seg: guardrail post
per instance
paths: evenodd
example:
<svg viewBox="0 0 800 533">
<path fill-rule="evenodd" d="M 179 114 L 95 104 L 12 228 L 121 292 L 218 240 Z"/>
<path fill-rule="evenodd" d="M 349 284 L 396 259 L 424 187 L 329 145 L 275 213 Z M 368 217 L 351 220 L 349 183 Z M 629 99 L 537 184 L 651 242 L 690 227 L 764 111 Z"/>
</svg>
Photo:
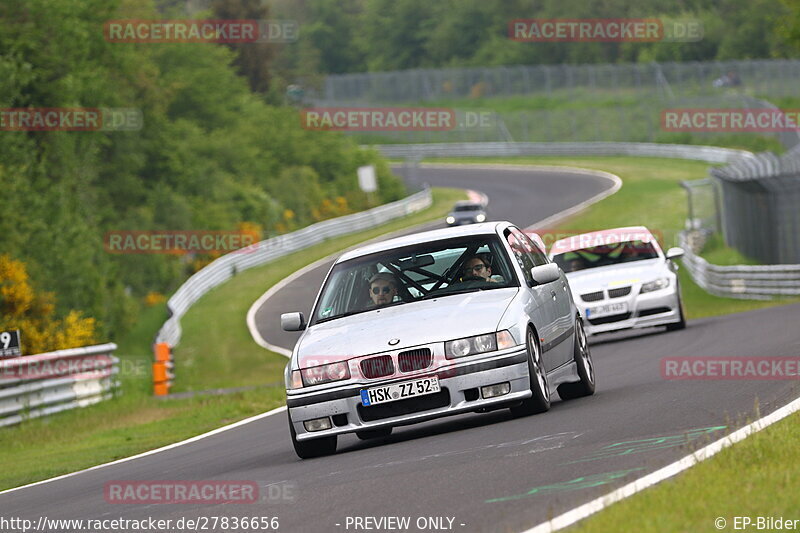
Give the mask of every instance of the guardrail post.
<svg viewBox="0 0 800 533">
<path fill-rule="evenodd" d="M 154 355 L 155 361 L 152 366 L 153 373 L 154 395 L 159 396 L 168 395 L 175 375 L 172 371 L 174 366 L 172 350 L 169 344 L 164 342 L 154 344 Z"/>
</svg>

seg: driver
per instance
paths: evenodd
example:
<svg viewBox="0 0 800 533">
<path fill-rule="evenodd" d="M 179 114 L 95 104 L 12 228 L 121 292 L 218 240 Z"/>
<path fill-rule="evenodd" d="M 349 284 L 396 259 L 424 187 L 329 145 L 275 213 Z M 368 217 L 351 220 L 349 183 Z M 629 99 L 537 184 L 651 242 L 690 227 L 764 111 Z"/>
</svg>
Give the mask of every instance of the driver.
<svg viewBox="0 0 800 533">
<path fill-rule="evenodd" d="M 398 295 L 397 280 L 393 274 L 386 272 L 381 272 L 372 276 L 369 281 L 370 286 L 369 295 L 372 301 L 374 307 L 384 306 L 392 302 L 394 297 Z"/>
<path fill-rule="evenodd" d="M 490 282 L 497 282 L 497 280 L 492 278 L 492 272 L 490 264 L 483 255 L 475 255 L 466 260 L 462 268 L 462 278 L 476 277 L 481 278 L 485 281 Z"/>
</svg>

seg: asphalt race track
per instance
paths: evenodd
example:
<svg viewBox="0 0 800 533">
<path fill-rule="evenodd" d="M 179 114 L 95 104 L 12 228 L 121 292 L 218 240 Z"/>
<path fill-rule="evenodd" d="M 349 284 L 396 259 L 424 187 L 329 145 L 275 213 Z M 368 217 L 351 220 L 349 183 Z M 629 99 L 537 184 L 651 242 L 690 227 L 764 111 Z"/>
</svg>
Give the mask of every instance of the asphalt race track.
<svg viewBox="0 0 800 533">
<path fill-rule="evenodd" d="M 365 443 L 352 436 L 340 437 L 337 455 L 301 462 L 292 451 L 285 411 L 165 452 L 60 480 L 0 495 L 1 515 L 38 521 L 39 517 L 87 519 L 173 519 L 205 517 L 279 517 L 279 531 L 298 532 L 356 531 L 355 517 L 410 517 L 408 529 L 372 528 L 385 531 L 521 531 L 676 460 L 692 449 L 729 433 L 753 415 L 757 398 L 762 416 L 798 396 L 796 381 L 683 381 L 663 379 L 661 372 L 662 357 L 765 356 L 798 356 L 800 341 L 795 329 L 800 319 L 800 305 L 796 305 L 690 322 L 686 330 L 664 334 L 661 328 L 593 338 L 592 349 L 598 382 L 596 396 L 569 402 L 555 400 L 549 413 L 514 420 L 507 411 L 463 415 L 396 429 L 391 438 Z M 607 181 L 554 172 L 435 170 L 419 169 L 417 177 L 433 184 L 476 189 L 490 195 L 489 219 L 506 218 L 524 227 L 594 195 L 609 185 Z M 261 497 L 259 503 L 206 505 L 109 504 L 104 498 L 104 484 L 117 480 L 247 480 L 259 483 Z M 267 301 L 257 315 L 259 331 L 271 342 L 291 348 L 292 338 L 278 332 L 277 316 L 280 312 L 309 309 L 327 267 L 310 271 Z M 709 508 L 709 530 L 717 514 Z"/>
</svg>

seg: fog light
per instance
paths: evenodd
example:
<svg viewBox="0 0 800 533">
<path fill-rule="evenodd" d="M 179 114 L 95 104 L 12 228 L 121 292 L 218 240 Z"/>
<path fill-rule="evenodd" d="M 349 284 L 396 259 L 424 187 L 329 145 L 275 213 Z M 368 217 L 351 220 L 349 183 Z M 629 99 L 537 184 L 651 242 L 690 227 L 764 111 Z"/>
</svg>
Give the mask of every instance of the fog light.
<svg viewBox="0 0 800 533">
<path fill-rule="evenodd" d="M 510 392 L 510 382 L 505 382 L 503 383 L 487 386 L 482 387 L 481 390 L 482 397 L 485 399 L 505 395 Z"/>
<path fill-rule="evenodd" d="M 320 418 L 304 421 L 304 426 L 307 431 L 312 432 L 324 430 L 329 429 L 332 427 L 331 421 L 329 417 Z"/>
</svg>

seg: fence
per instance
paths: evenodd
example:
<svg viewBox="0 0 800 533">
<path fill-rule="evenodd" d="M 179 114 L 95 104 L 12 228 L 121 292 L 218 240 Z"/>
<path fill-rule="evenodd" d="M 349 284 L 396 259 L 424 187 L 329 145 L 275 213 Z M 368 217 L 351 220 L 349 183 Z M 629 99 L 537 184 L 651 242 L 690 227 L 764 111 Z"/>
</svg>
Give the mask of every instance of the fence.
<svg viewBox="0 0 800 533">
<path fill-rule="evenodd" d="M 705 94 L 717 94 L 725 90 L 715 86 L 715 81 L 732 70 L 737 73 L 741 81 L 741 88 L 755 94 L 774 97 L 795 96 L 797 84 L 800 79 L 800 60 L 777 60 L 762 60 L 613 64 L 575 65 L 527 65 L 469 68 L 423 69 L 387 72 L 331 75 L 326 78 L 316 103 L 347 102 L 366 104 L 417 102 L 448 99 L 540 94 L 549 96 L 561 92 L 568 97 L 579 91 L 606 91 L 615 94 L 640 91 L 655 94 L 664 99 Z"/>
<path fill-rule="evenodd" d="M 179 343 L 181 336 L 180 320 L 189 308 L 206 293 L 213 288 L 225 282 L 238 272 L 268 263 L 288 254 L 311 246 L 330 238 L 370 228 L 396 218 L 410 214 L 430 206 L 432 201 L 430 190 L 426 189 L 401 200 L 358 213 L 320 222 L 294 232 L 265 240 L 253 245 L 251 250 L 234 252 L 224 255 L 190 277 L 167 302 L 170 317 L 157 334 L 156 342 L 174 346 Z"/>
<path fill-rule="evenodd" d="M 718 188 L 721 206 L 720 215 L 722 233 L 726 244 L 737 249 L 746 255 L 766 264 L 800 264 L 800 147 L 780 157 L 769 153 L 760 154 L 746 160 L 734 161 L 724 167 L 712 168 L 710 173 Z"/>
<path fill-rule="evenodd" d="M 74 408 L 90 405 L 111 397 L 119 385 L 115 378 L 118 371 L 119 359 L 111 354 L 118 348 L 114 343 L 64 350 L 0 360 L 0 427 L 18 423 L 26 419 L 39 417 Z"/>
</svg>

